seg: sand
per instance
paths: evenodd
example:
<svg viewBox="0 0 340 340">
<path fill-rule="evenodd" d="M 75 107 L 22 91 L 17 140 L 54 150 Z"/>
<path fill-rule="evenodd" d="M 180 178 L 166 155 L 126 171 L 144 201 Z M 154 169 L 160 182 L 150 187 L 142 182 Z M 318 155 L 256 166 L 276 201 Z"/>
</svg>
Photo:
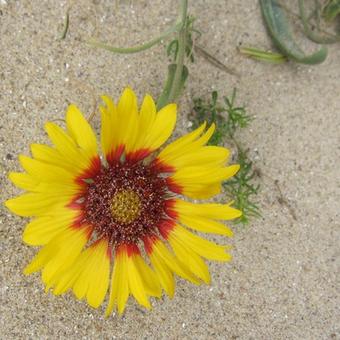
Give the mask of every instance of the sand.
<svg viewBox="0 0 340 340">
<path fill-rule="evenodd" d="M 14 216 L 4 208 L 0 207 L 1 267 L 0 339 L 51 339 L 58 338 L 79 339 L 339 339 L 339 219 L 340 183 L 339 160 L 340 103 L 339 98 L 340 68 L 340 50 L 338 46 L 330 46 L 327 61 L 318 66 L 305 66 L 290 63 L 278 66 L 259 63 L 240 56 L 236 49 L 239 45 L 271 47 L 263 26 L 257 1 L 248 0 L 190 1 L 190 12 L 197 16 L 196 26 L 204 33 L 199 43 L 225 64 L 236 69 L 240 76 L 226 74 L 198 56 L 190 69 L 190 79 L 179 104 L 179 119 L 175 135 L 188 131 L 188 119 L 194 96 L 207 97 L 213 88 L 226 95 L 236 86 L 240 103 L 247 106 L 248 112 L 256 116 L 250 128 L 238 135 L 261 173 L 261 192 L 258 198 L 263 217 L 252 221 L 249 226 L 233 226 L 236 235 L 231 241 L 234 259 L 230 264 L 210 263 L 212 284 L 197 287 L 178 278 L 175 299 L 164 298 L 152 302 L 154 308 L 150 313 L 139 307 L 131 299 L 124 317 L 114 315 L 106 320 L 103 315 L 104 307 L 94 310 L 68 293 L 61 297 L 45 294 L 38 274 L 25 277 L 21 271 L 37 251 L 21 242 L 22 231 L 27 220 Z M 1 201 L 20 192 L 7 181 L 6 172 L 20 169 L 17 154 L 29 154 L 29 143 L 47 141 L 42 125 L 46 120 L 62 120 L 67 103 L 74 102 L 88 115 L 92 112 L 95 98 L 105 92 L 116 98 L 127 84 L 135 89 L 140 99 L 146 91 L 157 97 L 161 89 L 167 66 L 164 45 L 136 55 L 114 55 L 108 52 L 89 48 L 83 41 L 93 35 L 119 46 L 133 45 L 160 33 L 176 15 L 176 1 L 122 1 L 118 7 L 111 1 L 80 0 L 71 8 L 69 33 L 64 41 L 58 40 L 67 7 L 66 1 L 21 1 L 1 0 L 0 5 L 0 178 Z M 98 116 L 93 122 L 98 131 Z"/>
</svg>

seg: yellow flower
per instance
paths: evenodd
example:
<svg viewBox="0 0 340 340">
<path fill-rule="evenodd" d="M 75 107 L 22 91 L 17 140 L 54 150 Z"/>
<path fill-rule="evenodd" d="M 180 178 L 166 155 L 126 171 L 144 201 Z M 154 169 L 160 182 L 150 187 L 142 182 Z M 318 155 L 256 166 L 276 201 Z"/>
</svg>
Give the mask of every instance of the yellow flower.
<svg viewBox="0 0 340 340">
<path fill-rule="evenodd" d="M 179 198 L 179 194 L 194 199 L 209 199 L 221 191 L 221 182 L 233 176 L 239 169 L 239 165 L 225 166 L 230 152 L 224 147 L 205 146 L 214 131 L 214 125 L 206 129 L 205 125 L 167 145 L 158 154 L 154 154 L 172 134 L 176 121 L 176 104 L 170 104 L 157 112 L 153 99 L 146 94 L 139 112 L 135 93 L 127 87 L 116 106 L 109 97 L 102 96 L 105 106 L 101 107 L 101 146 L 104 157 L 100 157 L 94 132 L 77 107 L 70 104 L 66 114 L 66 131 L 53 123 L 47 123 L 45 129 L 54 146 L 31 144 L 32 157 L 18 156 L 25 173 L 10 173 L 9 177 L 14 184 L 27 192 L 4 203 L 11 211 L 21 216 L 34 216 L 33 220 L 28 223 L 22 237 L 28 245 L 43 246 L 24 271 L 25 275 L 42 270 L 42 280 L 48 290 L 58 295 L 72 289 L 78 299 L 86 298 L 89 305 L 95 308 L 101 305 L 109 288 L 110 292 L 106 314 L 110 314 L 116 305 L 119 313 L 123 312 L 130 294 L 143 306 L 150 308 L 149 296 L 160 297 L 162 289 L 172 298 L 175 288 L 174 273 L 196 284 L 211 282 L 209 272 L 202 257 L 210 260 L 229 261 L 231 256 L 226 252 L 227 247 L 219 245 L 198 236 L 187 229 L 232 236 L 232 231 L 218 220 L 235 219 L 242 214 L 228 204 L 202 203 L 195 204 Z M 144 261 L 148 255 L 152 268 Z"/>
</svg>

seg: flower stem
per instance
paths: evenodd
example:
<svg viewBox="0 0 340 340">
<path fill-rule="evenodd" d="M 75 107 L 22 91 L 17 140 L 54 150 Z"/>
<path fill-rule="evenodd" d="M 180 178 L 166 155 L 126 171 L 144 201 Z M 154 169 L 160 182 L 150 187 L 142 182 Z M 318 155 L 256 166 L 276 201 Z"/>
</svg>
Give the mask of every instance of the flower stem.
<svg viewBox="0 0 340 340">
<path fill-rule="evenodd" d="M 166 38 L 170 35 L 175 32 L 179 32 L 183 27 L 185 23 L 187 10 L 187 0 L 181 0 L 180 7 L 180 13 L 175 23 L 157 37 L 148 41 L 143 43 L 143 44 L 131 47 L 124 48 L 111 46 L 107 44 L 97 41 L 93 39 L 88 40 L 87 43 L 95 47 L 102 48 L 114 53 L 127 54 L 131 54 L 140 52 L 148 49 L 152 47 Z"/>
<path fill-rule="evenodd" d="M 180 12 L 178 20 L 180 20 L 181 26 L 178 32 L 178 50 L 176 58 L 175 64 L 169 66 L 175 66 L 175 70 L 173 74 L 172 72 L 173 68 L 169 67 L 168 81 L 167 81 L 162 93 L 157 103 L 157 108 L 160 109 L 169 103 L 174 102 L 179 95 L 183 87 L 184 82 L 186 78 L 187 74 L 185 76 L 185 67 L 184 63 L 186 52 L 187 37 L 188 33 L 187 22 L 187 10 L 188 0 L 180 0 Z"/>
<path fill-rule="evenodd" d="M 157 37 L 151 40 L 140 45 L 124 48 L 123 46 L 122 48 L 118 47 L 111 46 L 101 42 L 91 39 L 87 41 L 88 44 L 94 47 L 102 48 L 114 53 L 127 54 L 131 54 L 140 52 L 148 49 L 155 45 L 173 33 L 179 30 L 181 23 L 176 21 L 176 23 Z"/>
<path fill-rule="evenodd" d="M 184 26 L 181 30 L 180 29 L 178 40 L 178 52 L 176 60 L 176 69 L 171 89 L 170 90 L 168 100 L 169 102 L 173 102 L 176 98 L 176 94 L 178 94 L 178 89 L 180 86 L 182 78 L 183 69 L 185 56 L 187 32 L 185 25 Z"/>
</svg>

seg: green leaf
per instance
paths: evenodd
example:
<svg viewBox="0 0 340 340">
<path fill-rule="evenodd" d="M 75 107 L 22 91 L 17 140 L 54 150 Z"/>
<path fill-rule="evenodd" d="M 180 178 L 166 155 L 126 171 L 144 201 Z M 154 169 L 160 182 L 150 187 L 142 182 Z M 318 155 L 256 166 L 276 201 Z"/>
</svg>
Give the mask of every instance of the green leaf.
<svg viewBox="0 0 340 340">
<path fill-rule="evenodd" d="M 163 90 L 157 102 L 157 108 L 158 110 L 168 104 L 169 97 L 170 91 L 173 85 L 174 78 L 177 66 L 176 64 L 170 64 L 168 67 L 168 74 L 166 82 Z M 183 69 L 181 77 L 181 81 L 175 92 L 174 99 L 178 98 L 178 97 L 183 89 L 185 83 L 187 79 L 189 73 L 187 67 L 183 64 Z"/>
<path fill-rule="evenodd" d="M 340 0 L 330 0 L 324 8 L 323 7 L 322 15 L 325 19 L 327 21 L 333 21 L 336 17 L 336 16 L 340 15 Z"/>
<path fill-rule="evenodd" d="M 335 35 L 331 34 L 325 35 L 321 35 L 311 29 L 309 24 L 307 15 L 306 14 L 304 4 L 304 0 L 299 0 L 299 7 L 300 15 L 303 25 L 304 31 L 307 37 L 311 40 L 316 43 L 325 44 L 330 44 L 335 43 L 340 41 L 340 35 Z M 340 2 L 339 1 L 339 6 L 340 6 Z M 340 7 L 339 8 L 340 11 Z"/>
<path fill-rule="evenodd" d="M 289 58 L 297 62 L 307 64 L 317 64 L 323 62 L 327 56 L 327 48 L 323 46 L 316 52 L 310 55 L 306 55 L 294 40 L 287 20 L 284 12 L 282 8 L 276 0 L 260 0 L 261 9 L 264 20 L 267 26 L 268 31 L 274 43 L 283 54 Z"/>
<path fill-rule="evenodd" d="M 173 60 L 175 61 L 177 59 L 178 49 L 178 39 L 174 39 L 176 40 L 171 41 L 168 46 L 167 49 L 167 56 L 170 57 L 173 53 Z"/>
<path fill-rule="evenodd" d="M 65 18 L 63 31 L 62 32 L 59 38 L 61 40 L 65 39 L 69 28 L 69 22 L 70 16 L 69 18 L 70 8 L 68 8 L 66 12 Z"/>
<path fill-rule="evenodd" d="M 241 47 L 243 48 L 239 48 L 240 53 L 255 59 L 258 60 L 267 62 L 277 64 L 283 63 L 287 61 L 287 58 L 282 54 L 272 52 L 268 52 L 255 48 Z"/>
</svg>

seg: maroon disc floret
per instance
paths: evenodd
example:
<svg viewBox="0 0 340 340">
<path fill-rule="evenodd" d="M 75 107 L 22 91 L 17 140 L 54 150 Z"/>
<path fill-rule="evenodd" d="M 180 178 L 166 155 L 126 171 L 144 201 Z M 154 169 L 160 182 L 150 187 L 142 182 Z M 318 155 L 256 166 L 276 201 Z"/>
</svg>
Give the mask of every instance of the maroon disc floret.
<svg viewBox="0 0 340 340">
<path fill-rule="evenodd" d="M 150 166 L 139 163 L 134 164 L 118 162 L 105 168 L 104 165 L 100 171 L 91 181 L 84 196 L 83 209 L 83 222 L 92 225 L 97 237 L 104 237 L 108 238 L 111 245 L 116 246 L 122 243 L 133 244 L 137 244 L 144 236 L 153 234 L 157 229 L 157 224 L 161 221 L 165 214 L 165 202 L 168 191 L 166 181 L 159 172 Z"/>
</svg>

